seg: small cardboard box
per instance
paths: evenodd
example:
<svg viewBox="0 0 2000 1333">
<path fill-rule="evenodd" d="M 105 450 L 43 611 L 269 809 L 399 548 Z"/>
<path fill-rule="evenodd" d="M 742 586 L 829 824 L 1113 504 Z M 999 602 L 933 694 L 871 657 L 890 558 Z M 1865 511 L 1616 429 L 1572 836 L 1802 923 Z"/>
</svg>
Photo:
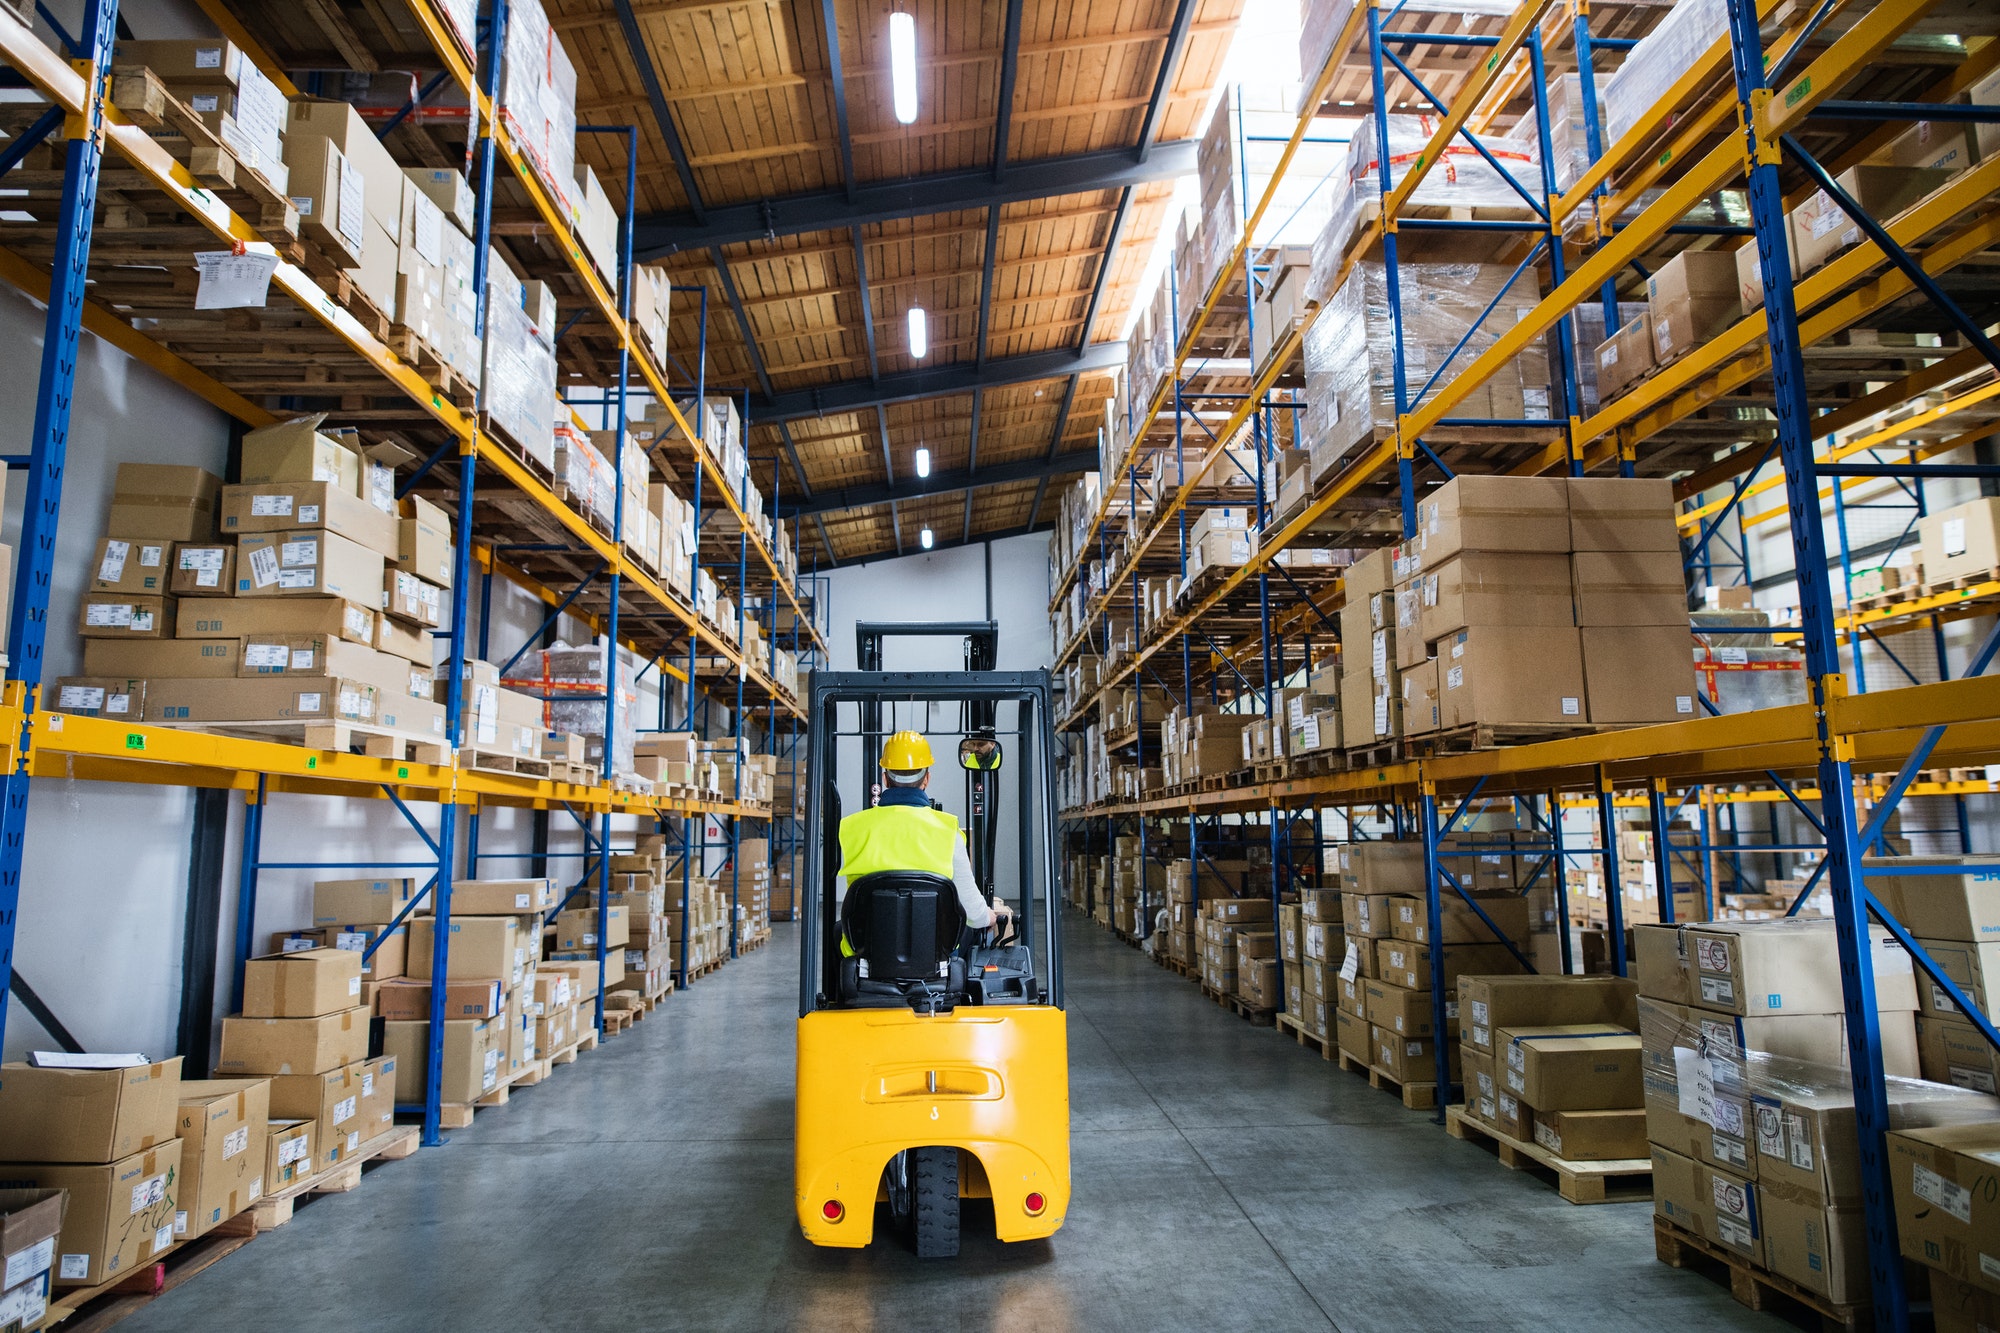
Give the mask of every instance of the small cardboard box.
<svg viewBox="0 0 2000 1333">
<path fill-rule="evenodd" d="M 224 536 L 312 529 L 329 531 L 392 561 L 399 551 L 398 520 L 335 482 L 322 480 L 273 482 L 228 486 L 222 491 L 221 525 Z"/>
<path fill-rule="evenodd" d="M 1496 1031 L 1496 1057 L 1505 1087 L 1533 1108 L 1551 1111 L 1638 1108 L 1644 1103 L 1641 1073 L 1641 1039 L 1636 1032 L 1615 1030 L 1603 1024 L 1544 1024 Z"/>
<path fill-rule="evenodd" d="M 1405 989 L 1379 980 L 1369 980 L 1364 984 L 1367 1018 L 1372 1025 L 1402 1037 L 1427 1039 L 1433 1035 L 1433 998 L 1430 992 Z M 1458 1011 L 1458 1000 L 1446 1000 L 1446 1020 L 1448 1026 L 1454 1026 Z"/>
<path fill-rule="evenodd" d="M 373 646 L 378 651 L 398 657 L 427 672 L 433 668 L 435 654 L 432 636 L 427 629 L 412 626 L 384 615 L 376 617 L 376 628 Z"/>
<path fill-rule="evenodd" d="M 1813 1203 L 1788 1198 L 1765 1187 L 1760 1180 L 1757 1192 L 1767 1269 L 1834 1303 L 1849 1305 L 1866 1301 L 1870 1287 L 1865 1215 L 1860 1208 L 1827 1209 Z"/>
<path fill-rule="evenodd" d="M 315 883 L 313 891 L 313 922 L 317 926 L 388 924 L 416 893 L 416 884 L 414 878 L 354 879 L 322 881 Z"/>
<path fill-rule="evenodd" d="M 1695 251 L 1681 251 L 1647 279 L 1648 312 L 1652 323 L 1655 362 L 1664 365 L 1721 333 L 1743 314 L 1734 253 L 1719 250 Z"/>
<path fill-rule="evenodd" d="M 1596 381 L 1600 403 L 1608 403 L 1651 371 L 1655 365 L 1654 342 L 1650 313 L 1643 312 L 1630 320 L 1596 348 L 1595 354 L 1597 365 Z"/>
<path fill-rule="evenodd" d="M 2000 1121 L 1892 1130 L 1885 1138 L 1902 1255 L 1960 1280 L 1990 1291 L 2000 1291 L 2000 1276 L 1977 1256 L 2000 1254 L 2000 1200 L 1992 1186 L 2000 1167 Z"/>
<path fill-rule="evenodd" d="M 394 1055 L 382 1055 L 364 1062 L 360 1068 L 361 1097 L 359 1107 L 360 1124 L 357 1131 L 361 1145 L 394 1128 L 394 1118 L 398 1089 L 398 1063 Z"/>
<path fill-rule="evenodd" d="M 0 1262 L 4 1262 L 7 1286 L 0 1294 L 0 1327 L 28 1331 L 40 1326 L 47 1309 L 54 1271 L 56 1242 L 61 1233 L 68 1199 L 62 1190 L 33 1188 L 15 1189 L 0 1188 Z"/>
<path fill-rule="evenodd" d="M 361 954 L 356 951 L 333 947 L 287 952 L 248 960 L 245 965 L 243 1015 L 247 1018 L 315 1018 L 351 1009 L 359 1003 L 362 973 Z"/>
<path fill-rule="evenodd" d="M 323 1074 L 364 1060 L 368 1053 L 369 1023 L 367 1011 L 358 1007 L 310 1018 L 257 1018 L 234 1016 L 223 1019 L 220 1056 L 216 1062 L 217 1072 L 230 1076 Z"/>
<path fill-rule="evenodd" d="M 107 536 L 99 541 L 94 559 L 90 590 L 94 592 L 161 595 L 169 591 L 171 542 L 160 540 L 132 540 Z"/>
<path fill-rule="evenodd" d="M 358 1132 L 363 1066 L 358 1062 L 316 1074 L 298 1074 L 271 1078 L 271 1104 L 273 1116 L 313 1120 L 315 1157 L 308 1176 L 338 1164 L 346 1155 L 349 1136 Z"/>
<path fill-rule="evenodd" d="M 283 154 L 289 173 L 288 194 L 298 212 L 301 231 L 323 247 L 330 261 L 343 270 L 361 267 L 366 221 L 365 188 L 360 170 L 350 163 L 333 141 L 319 134 L 291 133 L 284 137 Z"/>
<path fill-rule="evenodd" d="M 329 634 L 357 644 L 372 644 L 376 617 L 372 602 L 365 606 L 335 598 L 239 599 L 233 596 L 223 599 L 206 599 L 178 606 L 173 633 L 176 638 L 218 638 L 239 639 L 258 634 Z"/>
<path fill-rule="evenodd" d="M 182 1150 L 179 1205 L 173 1218 L 176 1239 L 192 1240 L 249 1207 L 264 1195 L 270 1085 L 266 1078 L 188 1081 L 181 1085 L 179 1127 Z"/>
<path fill-rule="evenodd" d="M 146 680 L 137 678 L 95 677 L 64 677 L 58 679 L 53 699 L 45 699 L 45 706 L 52 706 L 55 711 L 86 716 L 110 718 L 127 721 L 143 720 Z"/>
<path fill-rule="evenodd" d="M 120 463 L 105 529 L 128 539 L 148 539 L 181 542 L 210 542 L 216 538 L 217 507 L 222 483 L 219 477 L 200 468 L 161 464 Z"/>
<path fill-rule="evenodd" d="M 40 1161 L 101 1163 L 119 1160 L 168 1141 L 176 1135 L 181 1058 L 175 1057 L 161 1062 L 114 1069 L 39 1068 L 20 1061 L 0 1065 L 0 1143 L 9 1155 Z"/>
<path fill-rule="evenodd" d="M 1683 720 L 1698 716 L 1695 696 L 1699 688 L 1692 661 L 1692 637 L 1682 626 L 1592 626 L 1580 630 L 1588 716 L 1592 724 L 1642 724 Z"/>
<path fill-rule="evenodd" d="M 244 534 L 239 541 L 236 583 L 238 597 L 337 597 L 368 607 L 379 601 L 386 561 L 382 554 L 323 529 L 293 529 L 280 532 Z"/>
<path fill-rule="evenodd" d="M 451 587 L 455 553 L 449 516 L 443 510 L 418 496 L 407 496 L 401 502 L 402 516 L 398 522 L 399 539 L 396 562 L 396 568 L 444 588 Z"/>
<path fill-rule="evenodd" d="M 1462 550 L 1564 553 L 1569 549 L 1570 535 L 1567 489 L 1563 478 L 1466 475 L 1457 476 L 1419 502 L 1416 550 L 1425 571 Z"/>
<path fill-rule="evenodd" d="M 598 912 L 593 908 L 566 910 L 558 914 L 555 924 L 557 933 L 556 949 L 563 951 L 595 950 L 598 943 Z M 606 948 L 621 949 L 629 943 L 629 915 L 623 907 L 612 907 L 606 912 L 603 931 Z"/>
<path fill-rule="evenodd" d="M 1765 302 L 1765 290 L 1759 244 L 1754 236 L 1734 251 L 1737 269 L 1739 297 L 1745 314 L 1761 309 Z M 1795 284 L 1800 275 L 1797 245 L 1792 242 L 1791 215 L 1786 216 L 1784 223 L 1791 278 Z"/>
<path fill-rule="evenodd" d="M 241 442 L 240 482 L 253 488 L 267 483 L 328 482 L 352 496 L 360 496 L 360 456 L 352 447 L 318 430 L 326 414 L 306 415 L 246 433 Z M 298 527 L 318 526 L 301 522 Z"/>
<path fill-rule="evenodd" d="M 448 1019 L 486 1019 L 498 1017 L 504 1012 L 505 989 L 497 978 L 448 981 L 445 986 L 445 1014 Z M 402 978 L 383 982 L 376 992 L 375 1012 L 381 1019 L 395 1021 L 426 1021 L 430 1018 L 432 982 Z"/>
<path fill-rule="evenodd" d="M 399 568 L 388 570 L 382 582 L 382 604 L 386 614 L 418 626 L 434 628 L 440 623 L 443 594 L 439 587 Z"/>
<path fill-rule="evenodd" d="M 135 639 L 166 639 L 170 636 L 176 613 L 175 599 L 169 596 L 138 595 L 115 593 L 85 593 L 79 608 L 78 633 L 82 638 Z"/>
<path fill-rule="evenodd" d="M 226 597 L 232 595 L 234 587 L 235 547 L 233 543 L 180 543 L 175 546 L 167 591 L 177 597 Z"/>
<path fill-rule="evenodd" d="M 1951 169 L 1863 164 L 1848 168 L 1836 177 L 1836 183 L 1859 204 L 1868 216 L 1885 224 L 1948 182 L 1954 173 Z M 1864 239 L 1860 226 L 1825 191 L 1816 191 L 1790 214 L 1790 232 L 1800 274 L 1809 274 Z"/>
<path fill-rule="evenodd" d="M 450 909 L 453 915 L 478 916 L 516 916 L 531 912 L 547 913 L 557 906 L 558 896 L 551 881 L 545 878 L 524 879 L 465 880 L 455 883 L 451 889 Z"/>
<path fill-rule="evenodd" d="M 1534 1110 L 1534 1141 L 1558 1157 L 1573 1161 L 1602 1161 L 1639 1159 L 1649 1156 L 1645 1111 L 1637 1107 L 1593 1110 Z"/>
<path fill-rule="evenodd" d="M 1442 725 L 1447 728 L 1471 725 L 1582 725 L 1586 720 L 1585 689 L 1579 639 L 1575 630 L 1552 626 L 1486 626 L 1463 628 L 1438 644 Z"/>
<path fill-rule="evenodd" d="M 1599 551 L 1575 553 L 1571 558 L 1577 626 L 1677 626 L 1686 631 L 1689 621 L 1686 584 L 1680 554 L 1670 551 Z"/>
<path fill-rule="evenodd" d="M 68 1191 L 67 1207 L 54 1258 L 54 1283 L 58 1288 L 96 1285 L 129 1272 L 144 1261 L 158 1257 L 175 1244 L 174 1223 L 179 1204 L 181 1140 L 168 1136 L 156 1146 L 105 1164 L 75 1164 L 40 1162 L 0 1164 L 0 1186 L 16 1189 L 58 1189 Z"/>
<path fill-rule="evenodd" d="M 274 1192 L 312 1175 L 315 1163 L 314 1137 L 316 1123 L 310 1119 L 273 1119 L 269 1122 L 265 1145 L 264 1181 L 267 1192 Z"/>
</svg>

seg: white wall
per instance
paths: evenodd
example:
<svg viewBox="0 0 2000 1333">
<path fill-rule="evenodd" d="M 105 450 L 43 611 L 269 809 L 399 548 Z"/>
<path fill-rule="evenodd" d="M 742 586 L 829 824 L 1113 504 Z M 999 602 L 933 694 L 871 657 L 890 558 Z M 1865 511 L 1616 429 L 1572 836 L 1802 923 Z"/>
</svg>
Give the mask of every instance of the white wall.
<svg viewBox="0 0 2000 1333">
<path fill-rule="evenodd" d="M 904 622 L 993 619 L 998 623 L 997 668 L 1018 671 L 1046 668 L 1053 658 L 1052 627 L 1048 614 L 1047 537 L 1027 534 L 982 544 L 834 568 L 829 574 L 828 612 L 832 670 L 856 669 L 856 621 Z M 908 727 L 932 734 L 936 762 L 929 794 L 963 821 L 965 817 L 965 783 L 955 763 L 959 718 L 956 706 L 923 707 L 905 704 L 884 709 L 884 729 Z M 1014 778 L 1016 750 L 1010 748 L 1003 776 L 996 864 L 997 893 L 1013 902 L 1019 894 L 1019 805 Z M 890 671 L 963 671 L 964 640 L 955 638 L 888 639 L 882 664 Z M 839 747 L 840 787 L 844 810 L 859 808 L 865 766 L 858 741 L 850 738 Z M 1012 708 L 1003 709 L 998 723 L 1003 731 L 1013 725 Z M 852 730 L 851 712 L 842 725 Z"/>
</svg>

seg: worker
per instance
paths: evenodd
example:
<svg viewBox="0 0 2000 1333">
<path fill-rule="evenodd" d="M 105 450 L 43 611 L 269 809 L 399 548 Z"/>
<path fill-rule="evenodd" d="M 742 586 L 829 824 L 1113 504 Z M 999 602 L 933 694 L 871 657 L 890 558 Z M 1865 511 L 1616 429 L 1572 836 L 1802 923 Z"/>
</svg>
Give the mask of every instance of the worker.
<svg viewBox="0 0 2000 1333">
<path fill-rule="evenodd" d="M 956 817 L 933 807 L 925 794 L 934 758 L 925 737 L 916 731 L 895 732 L 884 742 L 880 764 L 886 782 L 875 806 L 844 817 L 839 828 L 842 873 L 836 882 L 836 909 L 844 901 L 848 880 L 877 872 L 906 870 L 926 872 L 952 880 L 969 928 L 994 931 L 993 938 L 1004 938 L 1011 929 L 1011 909 L 997 897 L 990 907 L 979 889 Z"/>
</svg>

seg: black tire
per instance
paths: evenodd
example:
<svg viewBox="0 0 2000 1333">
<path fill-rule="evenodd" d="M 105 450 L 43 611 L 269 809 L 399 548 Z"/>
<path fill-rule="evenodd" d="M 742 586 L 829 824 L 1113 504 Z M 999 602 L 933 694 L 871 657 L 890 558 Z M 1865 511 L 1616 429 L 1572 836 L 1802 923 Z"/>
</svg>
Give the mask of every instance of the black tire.
<svg viewBox="0 0 2000 1333">
<path fill-rule="evenodd" d="M 925 1147 L 908 1150 L 909 1176 L 913 1219 L 912 1240 L 917 1257 L 924 1259 L 957 1257 L 960 1245 L 959 1153 L 954 1147 Z"/>
</svg>

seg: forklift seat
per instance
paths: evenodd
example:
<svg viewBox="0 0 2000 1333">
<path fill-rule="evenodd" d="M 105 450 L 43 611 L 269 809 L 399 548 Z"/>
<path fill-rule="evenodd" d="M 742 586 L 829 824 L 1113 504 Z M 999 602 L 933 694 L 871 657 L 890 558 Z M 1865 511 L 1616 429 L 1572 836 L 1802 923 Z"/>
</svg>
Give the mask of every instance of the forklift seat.
<svg viewBox="0 0 2000 1333">
<path fill-rule="evenodd" d="M 965 963 L 956 953 L 967 923 L 952 880 L 924 871 L 878 871 L 850 883 L 841 910 L 841 930 L 853 954 L 841 961 L 840 1000 L 847 1005 L 891 1005 L 904 1003 L 931 1008 L 964 997 Z"/>
</svg>

